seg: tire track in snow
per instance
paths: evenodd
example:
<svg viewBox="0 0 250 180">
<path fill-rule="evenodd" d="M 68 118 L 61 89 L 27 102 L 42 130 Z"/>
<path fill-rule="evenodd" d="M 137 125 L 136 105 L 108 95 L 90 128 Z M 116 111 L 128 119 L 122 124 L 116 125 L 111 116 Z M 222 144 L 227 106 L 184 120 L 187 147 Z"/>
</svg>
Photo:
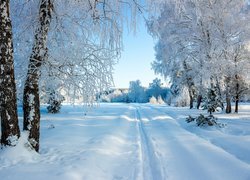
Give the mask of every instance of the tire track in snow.
<svg viewBox="0 0 250 180">
<path fill-rule="evenodd" d="M 140 155 L 141 167 L 138 179 L 149 180 L 161 180 L 162 178 L 162 176 L 158 161 L 158 160 L 155 153 L 154 148 L 151 141 L 149 139 L 144 127 L 144 123 L 142 121 L 140 111 L 138 107 L 136 107 L 135 116 L 135 117 L 137 121 L 138 135 L 139 133 L 138 141 L 140 142 L 138 142 L 140 150 Z"/>
</svg>

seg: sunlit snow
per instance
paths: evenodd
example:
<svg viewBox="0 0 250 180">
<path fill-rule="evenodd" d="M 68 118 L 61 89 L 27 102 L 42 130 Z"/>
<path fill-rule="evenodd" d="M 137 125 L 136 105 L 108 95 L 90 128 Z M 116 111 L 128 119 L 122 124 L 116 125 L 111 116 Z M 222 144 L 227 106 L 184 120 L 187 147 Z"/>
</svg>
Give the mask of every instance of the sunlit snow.
<svg viewBox="0 0 250 180">
<path fill-rule="evenodd" d="M 94 108 L 85 113 L 81 107 L 64 105 L 60 114 L 46 114 L 46 107 L 42 108 L 40 155 L 31 150 L 27 142 L 27 134 L 23 132 L 18 144 L 13 148 L 4 148 L 0 150 L 0 177 L 5 180 L 9 179 L 14 180 L 24 179 L 29 180 L 35 179 L 40 180 L 111 180 L 115 179 L 142 180 L 163 180 L 167 179 L 174 180 L 214 180 L 219 179 L 236 180 L 250 180 L 250 105 L 240 105 L 240 113 L 227 115 L 220 113 L 214 114 L 221 122 L 227 124 L 225 128 L 211 127 L 203 128 L 197 127 L 194 123 L 189 124 L 184 121 L 189 114 L 196 115 L 206 112 L 199 110 L 190 110 L 186 108 L 179 108 L 162 105 L 138 104 L 100 104 L 99 108 Z"/>
</svg>

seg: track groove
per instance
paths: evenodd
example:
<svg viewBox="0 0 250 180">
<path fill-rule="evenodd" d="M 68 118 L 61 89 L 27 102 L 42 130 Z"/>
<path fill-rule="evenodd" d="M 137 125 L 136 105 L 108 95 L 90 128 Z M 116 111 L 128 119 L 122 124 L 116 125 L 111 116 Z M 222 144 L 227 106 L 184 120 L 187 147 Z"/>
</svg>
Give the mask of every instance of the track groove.
<svg viewBox="0 0 250 180">
<path fill-rule="evenodd" d="M 136 107 L 136 109 L 135 116 L 137 121 L 137 125 L 139 137 L 140 156 L 141 164 L 141 179 L 146 180 L 161 180 L 162 178 L 161 170 L 160 170 L 159 166 L 158 159 L 156 156 L 156 154 L 153 146 L 152 143 L 148 137 L 148 136 L 144 127 L 144 123 L 142 121 L 140 111 L 138 107 Z"/>
</svg>

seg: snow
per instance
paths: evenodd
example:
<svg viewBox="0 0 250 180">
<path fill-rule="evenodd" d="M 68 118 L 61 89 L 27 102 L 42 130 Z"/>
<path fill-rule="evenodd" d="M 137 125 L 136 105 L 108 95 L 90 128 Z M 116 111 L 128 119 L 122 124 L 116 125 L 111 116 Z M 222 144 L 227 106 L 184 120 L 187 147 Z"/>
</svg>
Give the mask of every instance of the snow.
<svg viewBox="0 0 250 180">
<path fill-rule="evenodd" d="M 12 135 L 8 137 L 7 140 L 11 146 L 13 146 L 17 145 L 18 141 L 18 136 L 16 135 Z M 12 129 L 13 124 L 11 127 Z"/>
<path fill-rule="evenodd" d="M 6 115 L 8 120 L 12 119 L 11 118 L 7 110 L 6 111 Z"/>
<path fill-rule="evenodd" d="M 42 107 L 40 154 L 31 151 L 27 142 L 27 134 L 23 133 L 16 147 L 12 148 L 4 148 L 0 150 L 0 178 L 6 180 L 31 179 L 42 180 L 93 180 L 132 179 L 143 180 L 159 180 L 163 179 L 174 180 L 212 180 L 220 179 L 235 180 L 250 180 L 250 105 L 240 105 L 240 113 L 227 115 L 222 113 L 215 114 L 219 122 L 227 124 L 225 128 L 212 127 L 202 128 L 196 127 L 195 123 L 186 123 L 185 118 L 189 115 L 195 116 L 205 112 L 201 110 L 171 107 L 164 105 L 140 104 L 101 104 L 85 114 L 80 106 L 74 106 L 64 105 L 60 114 L 46 114 L 46 107 Z M 19 113 L 20 119 L 23 114 Z"/>
<path fill-rule="evenodd" d="M 31 105 L 35 103 L 34 100 L 35 96 L 33 94 L 29 94 L 29 107 L 31 107 L 30 113 L 29 116 L 29 121 L 33 121 L 35 114 L 35 110 L 33 106 Z M 29 124 L 28 127 L 28 129 L 31 129 L 31 124 Z"/>
</svg>

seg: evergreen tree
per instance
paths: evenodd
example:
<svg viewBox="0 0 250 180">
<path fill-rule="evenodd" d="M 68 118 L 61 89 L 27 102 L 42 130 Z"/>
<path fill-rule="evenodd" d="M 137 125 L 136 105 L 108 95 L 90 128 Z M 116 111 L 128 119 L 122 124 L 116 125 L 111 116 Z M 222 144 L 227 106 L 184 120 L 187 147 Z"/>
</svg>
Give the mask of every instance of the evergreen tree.
<svg viewBox="0 0 250 180">
<path fill-rule="evenodd" d="M 208 109 L 207 110 L 210 114 L 210 115 L 214 112 L 215 112 L 218 107 L 222 108 L 222 104 L 223 104 L 221 99 L 219 95 L 218 94 L 218 89 L 214 87 L 210 87 L 212 88 L 209 88 L 207 92 L 207 96 L 205 98 L 205 104 L 203 106 L 204 109 Z"/>
<path fill-rule="evenodd" d="M 52 90 L 51 90 L 49 94 L 49 98 L 48 102 L 49 106 L 47 107 L 48 113 L 58 113 L 60 111 L 61 107 L 62 104 L 61 104 L 65 99 L 58 91 Z"/>
</svg>

